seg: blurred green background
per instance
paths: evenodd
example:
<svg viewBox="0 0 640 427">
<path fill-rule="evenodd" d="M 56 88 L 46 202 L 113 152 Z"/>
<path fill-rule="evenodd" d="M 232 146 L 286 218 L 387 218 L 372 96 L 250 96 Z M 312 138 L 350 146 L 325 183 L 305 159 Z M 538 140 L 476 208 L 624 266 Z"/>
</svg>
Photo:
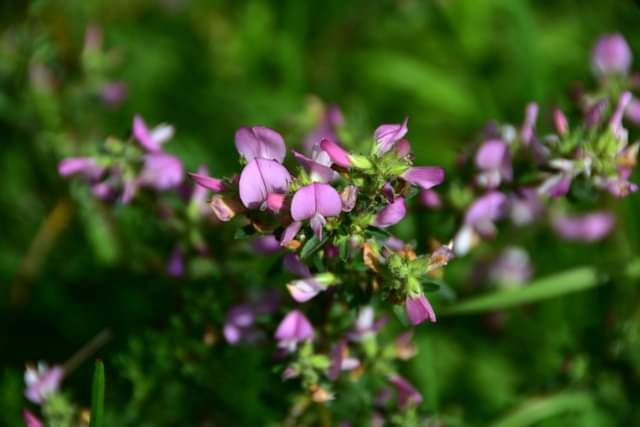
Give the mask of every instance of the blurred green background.
<svg viewBox="0 0 640 427">
<path fill-rule="evenodd" d="M 90 201 L 79 187 L 56 176 L 57 160 L 111 134 L 126 138 L 134 113 L 140 113 L 151 123 L 172 122 L 178 133 L 167 149 L 181 156 L 191 171 L 204 162 L 216 177 L 235 171 L 234 130 L 244 124 L 262 124 L 287 131 L 305 109 L 311 95 L 341 106 L 349 124 L 365 136 L 378 124 L 410 117 L 410 137 L 419 164 L 440 164 L 451 169 L 457 154 L 489 119 L 520 123 L 526 102 L 565 106 L 576 81 L 590 82 L 589 49 L 601 32 L 623 32 L 635 53 L 640 45 L 640 8 L 635 1 L 541 1 L 469 0 L 326 1 L 82 0 L 5 1 L 0 4 L 0 171 L 0 425 L 20 425 L 23 363 L 28 360 L 63 361 L 101 329 L 111 328 L 116 338 L 99 353 L 107 362 L 107 405 L 114 425 L 206 425 L 262 425 L 281 418 L 286 407 L 276 394 L 285 385 L 272 385 L 267 356 L 217 343 L 212 349 L 202 346 L 201 336 L 208 324 L 219 327 L 223 311 L 232 298 L 219 272 L 183 283 L 163 276 L 164 261 L 174 242 L 154 213 L 133 207 L 108 208 Z M 436 325 L 419 329 L 419 353 L 407 370 L 426 398 L 421 409 L 439 416 L 448 425 L 509 425 L 579 426 L 640 425 L 640 299 L 633 280 L 613 276 L 604 287 L 491 316 L 445 317 Z M 621 203 L 618 236 L 595 247 L 562 244 L 543 235 L 526 241 L 538 273 L 553 272 L 576 265 L 596 264 L 610 270 L 620 268 L 618 254 L 638 254 L 637 195 Z M 80 61 L 85 30 L 90 22 L 104 28 L 104 48 L 113 52 L 113 66 L 99 72 L 128 84 L 128 96 L 118 108 L 107 107 L 86 90 L 92 83 Z M 88 406 L 91 372 L 89 362 L 65 380 L 65 389 L 80 403 Z M 33 64 L 47 64 L 53 87 L 43 89 L 34 83 Z M 244 268 L 245 280 L 261 281 L 260 269 Z M 186 353 L 197 353 L 200 363 L 184 362 Z M 525 421 L 506 417 L 518 410 Z"/>
</svg>

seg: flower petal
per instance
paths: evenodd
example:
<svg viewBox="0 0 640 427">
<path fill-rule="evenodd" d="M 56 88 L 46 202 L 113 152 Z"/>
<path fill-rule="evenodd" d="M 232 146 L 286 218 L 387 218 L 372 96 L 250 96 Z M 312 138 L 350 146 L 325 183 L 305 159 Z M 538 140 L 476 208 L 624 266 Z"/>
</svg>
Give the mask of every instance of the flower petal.
<svg viewBox="0 0 640 427">
<path fill-rule="evenodd" d="M 418 186 L 425 190 L 428 190 L 438 185 L 444 181 L 445 173 L 443 168 L 437 167 L 428 167 L 413 167 L 407 170 L 402 176 L 402 178 L 409 182 Z"/>
<path fill-rule="evenodd" d="M 291 212 L 292 218 L 296 221 L 300 221 L 311 218 L 317 213 L 326 217 L 336 216 L 340 214 L 342 207 L 342 203 L 339 195 L 335 189 L 329 185 L 320 183 L 313 183 L 299 189 L 294 195 L 291 204 Z"/>
<path fill-rule="evenodd" d="M 289 172 L 280 164 L 274 160 L 258 159 L 254 159 L 245 166 L 240 176 L 239 183 L 239 192 L 240 198 L 244 206 L 251 209 L 260 207 L 267 200 L 269 193 L 287 193 L 291 178 Z"/>
<path fill-rule="evenodd" d="M 214 178 L 201 173 L 189 173 L 188 175 L 192 178 L 195 183 L 201 187 L 211 190 L 215 192 L 219 192 L 226 191 L 226 187 L 221 179 Z"/>
<path fill-rule="evenodd" d="M 378 127 L 374 133 L 374 137 L 377 147 L 377 154 L 383 154 L 392 149 L 395 144 L 405 136 L 408 131 L 407 125 L 408 121 L 406 117 L 402 124 L 385 124 Z"/>
<path fill-rule="evenodd" d="M 286 149 L 284 140 L 279 133 L 269 128 L 261 126 L 256 126 L 252 127 L 243 127 L 237 130 L 235 137 L 236 150 L 248 161 L 256 159 L 268 159 L 276 161 L 281 164 L 286 154 Z"/>
</svg>

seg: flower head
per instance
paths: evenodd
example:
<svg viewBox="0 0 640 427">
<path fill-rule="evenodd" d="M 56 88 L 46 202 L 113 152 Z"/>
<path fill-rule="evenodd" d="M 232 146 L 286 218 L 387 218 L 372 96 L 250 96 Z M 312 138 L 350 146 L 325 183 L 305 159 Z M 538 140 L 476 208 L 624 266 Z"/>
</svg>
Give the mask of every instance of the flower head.
<svg viewBox="0 0 640 427">
<path fill-rule="evenodd" d="M 407 118 L 400 124 L 383 124 L 376 129 L 374 133 L 374 138 L 376 145 L 376 151 L 378 155 L 384 154 L 392 149 L 396 143 L 402 139 L 407 134 L 408 130 L 407 126 L 408 118 Z"/>
<path fill-rule="evenodd" d="M 627 74 L 631 66 L 632 58 L 632 53 L 624 37 L 621 34 L 616 33 L 612 34 L 606 34 L 599 38 L 593 49 L 591 59 L 593 70 L 597 75 L 602 76 L 613 74 L 623 75 Z"/>
<path fill-rule="evenodd" d="M 476 179 L 481 186 L 488 188 L 495 188 L 499 186 L 502 181 L 510 182 L 513 177 L 513 172 L 509 147 L 504 141 L 495 139 L 489 140 L 482 144 L 478 150 L 475 157 L 475 163 L 477 167 L 481 172 Z"/>
<path fill-rule="evenodd" d="M 235 145 L 237 150 L 246 160 L 250 162 L 255 159 L 262 159 L 273 160 L 282 164 L 286 154 L 286 149 L 284 140 L 279 133 L 269 128 L 261 126 L 255 126 L 253 127 L 243 127 L 237 130 L 235 136 Z"/>
</svg>

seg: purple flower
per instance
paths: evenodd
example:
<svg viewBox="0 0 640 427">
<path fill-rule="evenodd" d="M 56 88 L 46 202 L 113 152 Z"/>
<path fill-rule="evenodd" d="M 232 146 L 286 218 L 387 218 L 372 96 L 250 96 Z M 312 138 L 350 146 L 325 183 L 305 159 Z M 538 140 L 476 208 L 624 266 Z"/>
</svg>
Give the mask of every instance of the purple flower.
<svg viewBox="0 0 640 427">
<path fill-rule="evenodd" d="M 327 183 L 333 181 L 338 178 L 338 173 L 330 168 L 331 160 L 326 164 L 316 160 L 307 157 L 300 153 L 293 151 L 294 158 L 306 171 L 309 175 L 311 181 L 316 182 Z"/>
<path fill-rule="evenodd" d="M 314 339 L 314 331 L 311 324 L 302 312 L 298 310 L 294 310 L 289 312 L 280 323 L 275 333 L 275 337 L 278 341 L 278 346 L 285 349 L 290 352 L 294 351 L 298 343 L 309 340 Z"/>
<path fill-rule="evenodd" d="M 438 185 L 444 181 L 445 174 L 444 169 L 437 167 L 431 167 L 422 166 L 418 167 L 412 167 L 402 174 L 401 176 L 404 180 L 420 187 L 425 190 L 428 190 Z"/>
<path fill-rule="evenodd" d="M 419 194 L 419 200 L 422 205 L 426 207 L 435 209 L 441 207 L 442 203 L 440 197 L 436 191 L 432 190 L 422 190 Z"/>
<path fill-rule="evenodd" d="M 507 285 L 520 285 L 526 283 L 531 277 L 533 273 L 533 267 L 529 256 L 525 250 L 517 247 L 511 247 L 504 250 L 492 264 L 489 271 L 489 277 L 492 282 Z"/>
<path fill-rule="evenodd" d="M 531 102 L 526 106 L 525 115 L 525 119 L 521 131 L 521 138 L 524 144 L 529 144 L 534 137 L 534 132 L 535 124 L 537 119 L 538 111 L 538 106 L 535 102 Z"/>
<path fill-rule="evenodd" d="M 176 245 L 171 254 L 167 263 L 166 270 L 169 275 L 173 277 L 183 277 L 185 270 L 184 259 L 184 255 L 182 249 Z"/>
<path fill-rule="evenodd" d="M 295 280 L 286 285 L 292 297 L 296 302 L 302 303 L 308 301 L 327 289 L 327 285 L 311 277 Z"/>
<path fill-rule="evenodd" d="M 223 333 L 225 338 L 228 343 L 233 345 L 242 342 L 255 342 L 259 335 L 253 327 L 255 320 L 255 310 L 251 304 L 242 304 L 232 307 L 227 313 Z"/>
<path fill-rule="evenodd" d="M 564 215 L 557 215 L 552 218 L 551 223 L 554 230 L 562 237 L 568 240 L 591 242 L 600 240 L 607 236 L 611 231 L 614 225 L 615 220 L 613 215 L 608 212 L 601 211 L 583 215 L 574 216 Z"/>
<path fill-rule="evenodd" d="M 297 254 L 289 252 L 283 258 L 283 266 L 286 271 L 295 276 L 304 278 L 305 277 L 311 277 L 311 272 L 308 266 L 302 262 Z"/>
<path fill-rule="evenodd" d="M 263 254 L 272 254 L 280 251 L 281 249 L 280 243 L 275 236 L 270 234 L 271 235 L 267 235 L 259 236 L 253 239 L 250 244 L 253 250 L 258 253 Z"/>
<path fill-rule="evenodd" d="M 619 139 L 626 139 L 626 130 L 623 128 L 622 123 L 623 116 L 628 105 L 632 98 L 632 93 L 626 91 L 621 94 L 618 103 L 610 119 L 609 125 L 611 129 L 615 136 Z"/>
<path fill-rule="evenodd" d="M 518 190 L 510 199 L 510 218 L 514 224 L 520 226 L 529 224 L 539 217 L 544 208 L 541 202 L 537 191 L 533 188 L 524 187 Z"/>
<path fill-rule="evenodd" d="M 315 234 L 320 238 L 322 234 L 322 228 L 326 222 L 325 218 L 340 215 L 342 208 L 342 204 L 340 196 L 334 188 L 327 184 L 313 183 L 300 188 L 294 195 L 291 204 L 291 215 L 294 221 L 302 221 L 308 219 Z"/>
<path fill-rule="evenodd" d="M 44 425 L 33 413 L 26 409 L 25 408 L 22 412 L 23 419 L 25 423 L 25 427 L 44 427 Z"/>
<path fill-rule="evenodd" d="M 468 209 L 465 215 L 465 225 L 469 225 L 481 234 L 486 235 L 492 235 L 495 231 L 494 221 L 505 215 L 508 202 L 507 196 L 500 192 L 494 191 L 486 194 L 475 200 Z"/>
<path fill-rule="evenodd" d="M 502 181 L 510 182 L 513 177 L 513 172 L 509 147 L 503 140 L 489 140 L 482 144 L 478 150 L 475 157 L 475 164 L 481 172 L 477 178 L 478 184 L 484 187 L 492 189 L 498 187 Z"/>
<path fill-rule="evenodd" d="M 384 154 L 392 149 L 396 143 L 402 139 L 407 134 L 408 130 L 407 126 L 408 118 L 407 118 L 400 124 L 384 124 L 380 126 L 375 130 L 374 135 L 376 146 L 376 151 L 378 155 Z"/>
<path fill-rule="evenodd" d="M 615 33 L 613 34 L 606 34 L 600 37 L 593 48 L 591 61 L 594 72 L 600 76 L 605 76 L 611 74 L 616 74 L 623 75 L 627 74 L 631 66 L 632 58 L 632 53 L 624 37 L 621 34 Z"/>
<path fill-rule="evenodd" d="M 422 395 L 404 378 L 398 375 L 394 375 L 389 378 L 390 382 L 395 386 L 397 394 L 398 402 L 398 406 L 402 409 L 406 409 L 407 407 L 419 405 L 422 401 Z"/>
<path fill-rule="evenodd" d="M 398 197 L 391 203 L 378 212 L 373 221 L 374 225 L 381 228 L 386 228 L 396 224 L 404 218 L 406 214 L 406 204 L 404 198 Z"/>
<path fill-rule="evenodd" d="M 347 334 L 348 339 L 352 341 L 358 342 L 363 340 L 367 337 L 377 332 L 385 325 L 388 320 L 387 316 L 380 317 L 379 319 L 375 319 L 375 314 L 374 309 L 370 306 L 365 306 L 360 309 L 354 325 L 354 329 Z"/>
<path fill-rule="evenodd" d="M 341 111 L 337 106 L 331 106 L 324 111 L 323 112 L 323 117 L 317 127 L 304 137 L 303 145 L 307 153 L 312 151 L 314 147 L 319 143 L 317 142 L 326 139 L 336 141 L 337 139 L 336 130 L 344 121 Z"/>
<path fill-rule="evenodd" d="M 320 142 L 320 148 L 325 152 L 326 152 L 332 161 L 332 162 L 341 167 L 345 168 L 349 168 L 352 166 L 352 162 L 350 154 L 336 143 L 327 139 L 325 139 Z"/>
<path fill-rule="evenodd" d="M 58 173 L 62 176 L 66 177 L 71 175 L 78 174 L 82 175 L 87 180 L 94 181 L 100 178 L 104 171 L 104 168 L 98 165 L 95 159 L 88 157 L 70 157 L 61 161 L 58 166 Z"/>
<path fill-rule="evenodd" d="M 235 145 L 237 150 L 246 160 L 250 162 L 255 159 L 261 159 L 274 160 L 282 164 L 286 154 L 286 149 L 284 140 L 279 133 L 269 128 L 260 126 L 244 127 L 237 130 L 235 137 Z"/>
<path fill-rule="evenodd" d="M 567 134 L 569 130 L 569 126 L 568 121 L 564 113 L 560 109 L 556 108 L 553 112 L 553 121 L 556 132 L 561 136 L 563 136 Z"/>
<path fill-rule="evenodd" d="M 409 320 L 412 325 L 417 325 L 425 321 L 436 322 L 436 315 L 428 299 L 423 295 L 416 296 L 410 297 L 405 300 L 405 310 Z"/>
<path fill-rule="evenodd" d="M 627 118 L 636 124 L 640 124 L 640 101 L 634 98 L 629 103 L 626 110 L 625 114 Z"/>
<path fill-rule="evenodd" d="M 135 115 L 133 121 L 133 136 L 145 150 L 151 153 L 156 153 L 161 151 L 164 143 L 173 137 L 174 131 L 172 126 L 164 124 L 159 125 L 150 130 L 140 115 Z"/>
<path fill-rule="evenodd" d="M 239 192 L 240 198 L 244 206 L 251 209 L 257 208 L 261 208 L 266 201 L 269 194 L 274 193 L 282 194 L 287 193 L 291 179 L 289 172 L 280 164 L 274 160 L 261 159 L 257 158 L 250 161 L 244 168 L 241 173 L 239 181 Z"/>
<path fill-rule="evenodd" d="M 201 173 L 200 171 L 197 173 L 190 173 L 188 174 L 198 186 L 215 192 L 219 192 L 228 191 L 224 183 L 221 179 L 214 178 L 209 176 L 205 173 Z"/>
<path fill-rule="evenodd" d="M 183 167 L 181 162 L 177 157 L 161 152 L 152 152 L 144 156 L 144 164 L 136 182 L 140 185 L 149 187 L 159 191 L 164 191 L 176 187 L 182 183 L 183 177 Z"/>
<path fill-rule="evenodd" d="M 546 195 L 552 198 L 557 198 L 565 196 L 569 192 L 572 180 L 571 174 L 564 173 L 560 173 L 551 176 L 542 183 L 538 189 L 538 193 L 542 195 Z"/>
<path fill-rule="evenodd" d="M 591 106 L 587 109 L 585 116 L 585 125 L 589 130 L 599 124 L 603 117 L 606 109 L 608 105 L 608 99 L 602 99 Z"/>
<path fill-rule="evenodd" d="M 25 393 L 26 398 L 32 402 L 40 405 L 50 394 L 57 392 L 64 375 L 63 367 L 55 365 L 50 368 L 44 363 L 39 363 L 37 369 L 33 367 L 27 367 L 24 377 L 26 386 Z"/>
<path fill-rule="evenodd" d="M 114 81 L 103 84 L 100 89 L 100 96 L 104 104 L 112 107 L 117 105 L 121 103 L 126 97 L 127 93 L 127 86 L 125 82 L 119 81 Z"/>
<path fill-rule="evenodd" d="M 409 157 L 412 153 L 411 146 L 408 140 L 406 139 L 401 139 L 401 140 L 397 142 L 394 148 L 394 150 L 398 157 L 403 158 Z"/>
<path fill-rule="evenodd" d="M 352 357 L 348 357 L 348 349 L 346 340 L 342 340 L 333 347 L 331 354 L 331 364 L 327 373 L 327 376 L 331 381 L 335 381 L 339 376 L 341 372 L 355 369 L 359 367 L 360 363 L 358 359 Z"/>
</svg>

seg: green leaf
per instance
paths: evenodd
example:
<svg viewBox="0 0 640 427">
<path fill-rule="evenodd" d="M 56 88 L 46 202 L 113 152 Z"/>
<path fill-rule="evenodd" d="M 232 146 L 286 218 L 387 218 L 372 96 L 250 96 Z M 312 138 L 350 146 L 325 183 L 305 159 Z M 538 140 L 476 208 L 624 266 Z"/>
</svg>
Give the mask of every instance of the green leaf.
<svg viewBox="0 0 640 427">
<path fill-rule="evenodd" d="M 580 392 L 564 392 L 549 397 L 530 399 L 523 404 L 513 412 L 503 418 L 492 424 L 492 427 L 524 427 L 536 425 L 545 419 L 567 412 L 580 412 L 592 409 L 593 405 L 593 401 L 591 397 L 588 393 Z"/>
<path fill-rule="evenodd" d="M 314 236 L 306 242 L 301 251 L 300 255 L 301 259 L 305 259 L 314 253 L 324 245 L 328 239 L 327 235 L 323 239 L 319 239 L 315 236 Z"/>
<path fill-rule="evenodd" d="M 536 280 L 525 286 L 517 289 L 501 290 L 490 293 L 455 304 L 441 311 L 444 315 L 455 314 L 469 314 L 508 308 L 515 306 L 534 302 L 592 288 L 600 284 L 595 271 L 588 267 L 580 267 Z"/>
<path fill-rule="evenodd" d="M 105 382 L 104 365 L 101 360 L 97 360 L 95 366 L 92 389 L 91 408 L 91 414 L 90 427 L 104 427 L 104 404 Z"/>
</svg>

